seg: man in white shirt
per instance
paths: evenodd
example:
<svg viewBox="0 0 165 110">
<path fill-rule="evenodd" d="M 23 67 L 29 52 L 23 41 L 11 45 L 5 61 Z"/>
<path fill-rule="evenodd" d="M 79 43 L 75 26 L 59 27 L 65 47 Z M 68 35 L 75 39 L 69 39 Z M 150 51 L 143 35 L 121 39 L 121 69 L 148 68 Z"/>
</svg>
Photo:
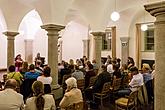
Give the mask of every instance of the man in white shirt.
<svg viewBox="0 0 165 110">
<path fill-rule="evenodd" d="M 140 73 L 139 72 L 137 67 L 133 66 L 133 68 L 132 66 L 130 70 L 133 75 L 133 77 L 130 82 L 129 84 L 129 88 L 126 88 L 123 90 L 118 91 L 118 95 L 121 96 L 129 95 L 132 91 L 136 91 L 138 88 L 139 87 L 143 85 L 144 84 L 143 81 L 143 75 Z"/>
<path fill-rule="evenodd" d="M 23 96 L 15 91 L 16 89 L 17 81 L 14 79 L 10 79 L 5 83 L 4 90 L 2 91 L 0 91 L 0 110 L 24 110 L 24 105 Z"/>
</svg>

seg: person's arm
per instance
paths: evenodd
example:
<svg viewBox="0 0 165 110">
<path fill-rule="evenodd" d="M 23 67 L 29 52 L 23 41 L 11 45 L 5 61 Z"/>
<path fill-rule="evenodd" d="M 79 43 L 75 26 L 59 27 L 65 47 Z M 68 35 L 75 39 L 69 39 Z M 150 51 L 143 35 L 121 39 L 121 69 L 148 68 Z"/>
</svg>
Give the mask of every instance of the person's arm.
<svg viewBox="0 0 165 110">
<path fill-rule="evenodd" d="M 69 100 L 69 96 L 66 92 L 65 94 L 59 105 L 61 109 L 62 108 L 66 108 L 69 104 L 70 103 Z"/>
</svg>

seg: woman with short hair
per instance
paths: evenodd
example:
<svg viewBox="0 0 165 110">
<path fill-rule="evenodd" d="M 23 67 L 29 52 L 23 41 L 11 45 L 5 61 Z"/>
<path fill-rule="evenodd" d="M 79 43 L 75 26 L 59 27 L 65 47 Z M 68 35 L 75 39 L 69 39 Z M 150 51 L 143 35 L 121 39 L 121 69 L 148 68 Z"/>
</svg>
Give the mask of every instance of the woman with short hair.
<svg viewBox="0 0 165 110">
<path fill-rule="evenodd" d="M 77 80 L 73 77 L 68 78 L 65 82 L 67 84 L 67 88 L 63 98 L 62 99 L 59 105 L 62 110 L 66 110 L 64 109 L 69 106 L 75 104 L 73 103 L 78 103 L 83 101 L 81 90 L 77 88 Z"/>
</svg>

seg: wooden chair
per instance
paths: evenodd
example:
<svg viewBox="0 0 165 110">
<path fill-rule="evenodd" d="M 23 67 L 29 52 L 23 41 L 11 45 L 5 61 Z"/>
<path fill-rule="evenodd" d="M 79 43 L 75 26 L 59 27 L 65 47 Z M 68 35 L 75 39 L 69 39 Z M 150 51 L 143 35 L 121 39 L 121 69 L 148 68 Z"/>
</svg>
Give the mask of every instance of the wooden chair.
<svg viewBox="0 0 165 110">
<path fill-rule="evenodd" d="M 85 79 L 80 79 L 78 80 L 77 81 L 77 86 L 82 92 L 84 90 L 85 84 Z"/>
<path fill-rule="evenodd" d="M 72 105 L 71 105 L 64 109 L 67 110 L 84 110 L 83 107 L 84 109 L 83 105 L 84 107 L 84 102 L 83 101 L 81 102 L 75 103 Z"/>
<path fill-rule="evenodd" d="M 95 81 L 97 76 L 92 76 L 90 79 L 88 88 L 89 87 L 90 87 L 94 85 Z"/>
<path fill-rule="evenodd" d="M 105 83 L 104 83 L 101 93 L 94 93 L 93 96 L 93 100 L 95 100 L 95 98 L 102 100 L 101 101 L 101 106 L 103 106 L 103 99 L 107 98 L 108 96 L 109 98 L 109 92 L 111 84 L 111 82 L 107 82 Z"/>
<path fill-rule="evenodd" d="M 110 88 L 110 92 L 113 93 L 111 92 L 115 92 L 120 89 L 121 85 L 122 78 L 118 78 L 116 79 L 115 75 L 113 79 L 112 86 Z"/>
<path fill-rule="evenodd" d="M 125 97 L 117 99 L 115 102 L 115 109 L 118 110 L 118 108 L 127 110 L 131 110 L 135 108 L 136 110 L 137 108 L 137 93 L 139 92 L 135 91 L 133 92 L 131 92 L 129 96 L 130 97 Z"/>
</svg>

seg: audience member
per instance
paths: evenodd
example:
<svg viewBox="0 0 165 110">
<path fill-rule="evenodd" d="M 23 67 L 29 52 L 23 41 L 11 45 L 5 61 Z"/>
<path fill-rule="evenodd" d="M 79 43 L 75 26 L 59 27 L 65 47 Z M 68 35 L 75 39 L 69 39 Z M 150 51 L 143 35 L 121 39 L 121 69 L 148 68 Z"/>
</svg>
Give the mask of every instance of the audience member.
<svg viewBox="0 0 165 110">
<path fill-rule="evenodd" d="M 61 109 L 62 108 L 64 110 L 66 110 L 64 109 L 70 105 L 74 104 L 75 103 L 82 102 L 83 100 L 82 94 L 80 89 L 77 88 L 77 80 L 73 77 L 68 78 L 66 81 L 65 81 L 67 85 L 67 88 L 63 98 L 62 99 L 59 105 Z"/>
<path fill-rule="evenodd" d="M 87 99 L 92 100 L 92 96 L 94 96 L 91 94 L 96 93 L 100 93 L 102 91 L 103 85 L 107 82 L 111 82 L 112 81 L 112 77 L 111 76 L 107 71 L 107 67 L 104 65 L 101 66 L 102 71 L 97 77 L 95 82 L 93 86 L 86 89 L 85 91 L 85 95 Z"/>
<path fill-rule="evenodd" d="M 51 70 L 51 68 L 47 66 L 47 67 L 44 68 L 43 75 L 38 77 L 37 80 L 42 82 L 44 85 L 44 93 L 46 94 L 51 93 L 51 86 L 50 86 L 52 82 L 52 77 L 50 76 Z"/>
<path fill-rule="evenodd" d="M 0 110 L 24 110 L 24 105 L 23 96 L 20 94 L 16 92 L 17 82 L 15 79 L 11 79 L 7 80 L 5 84 L 4 89 L 3 91 L 0 91 Z"/>
<path fill-rule="evenodd" d="M 70 75 L 75 78 L 77 79 L 75 80 L 84 79 L 84 74 L 81 70 L 80 72 L 79 66 L 75 65 L 75 72 L 74 72 Z"/>
<path fill-rule="evenodd" d="M 35 72 L 35 68 L 34 64 L 31 64 L 29 67 L 29 72 L 26 72 L 25 75 L 25 79 L 37 79 L 37 78 L 40 74 L 37 72 Z"/>
<path fill-rule="evenodd" d="M 12 65 L 10 66 L 9 67 L 9 73 L 7 74 L 7 78 L 10 79 L 14 79 L 19 83 L 17 83 L 19 87 L 22 83 L 22 81 L 23 77 L 20 72 L 15 72 L 15 67 L 16 66 Z"/>
<path fill-rule="evenodd" d="M 20 67 L 20 72 L 23 76 L 24 78 L 24 75 L 27 71 L 28 73 L 28 62 L 23 62 L 21 69 Z"/>
<path fill-rule="evenodd" d="M 129 88 L 125 88 L 124 90 L 120 90 L 118 91 L 118 95 L 121 96 L 129 95 L 132 91 L 136 91 L 138 87 L 142 86 L 144 84 L 143 81 L 143 77 L 141 73 L 139 73 L 138 68 L 134 66 L 130 68 L 130 71 L 132 75 L 133 73 L 133 78 L 131 80 L 129 84 Z"/>
<path fill-rule="evenodd" d="M 32 86 L 32 89 L 34 93 L 33 97 L 27 99 L 25 107 L 25 110 L 56 110 L 55 102 L 53 96 L 48 94 L 44 94 L 44 86 L 42 82 L 40 81 L 35 81 Z"/>
<path fill-rule="evenodd" d="M 85 87 L 86 89 L 89 85 L 90 79 L 92 76 L 96 76 L 96 74 L 93 69 L 93 65 L 91 64 L 87 64 L 87 70 L 85 76 Z"/>
<path fill-rule="evenodd" d="M 117 64 L 113 65 L 113 71 L 114 69 L 113 76 L 116 76 L 116 78 L 121 78 L 121 73 L 119 67 L 119 66 L 120 65 Z"/>
</svg>

